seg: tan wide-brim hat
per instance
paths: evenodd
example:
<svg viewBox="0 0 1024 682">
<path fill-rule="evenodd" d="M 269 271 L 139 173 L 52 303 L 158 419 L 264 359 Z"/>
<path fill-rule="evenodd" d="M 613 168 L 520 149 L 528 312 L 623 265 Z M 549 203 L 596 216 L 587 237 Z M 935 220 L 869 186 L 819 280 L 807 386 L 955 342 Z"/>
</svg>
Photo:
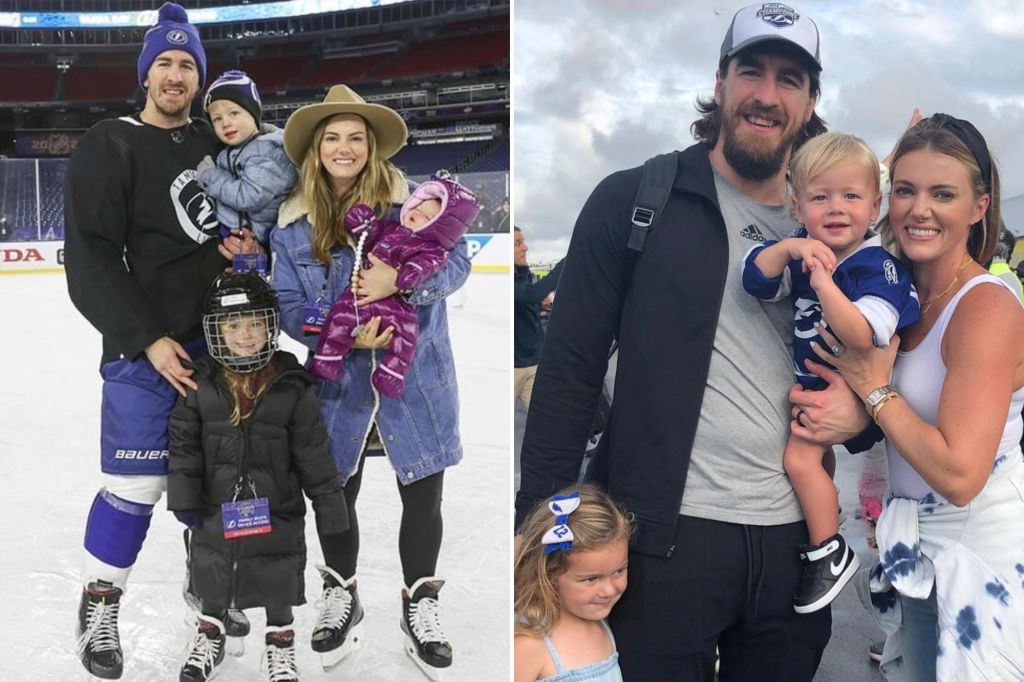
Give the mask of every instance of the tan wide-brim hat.
<svg viewBox="0 0 1024 682">
<path fill-rule="evenodd" d="M 307 149 L 311 143 L 314 131 L 321 121 L 338 114 L 355 114 L 364 118 L 373 129 L 379 153 L 383 158 L 390 158 L 406 144 L 408 129 L 404 121 L 397 112 L 386 106 L 369 103 L 346 85 L 334 85 L 328 92 L 322 103 L 304 106 L 296 111 L 288 118 L 284 132 L 284 147 L 289 158 L 297 167 L 301 165 Z"/>
</svg>

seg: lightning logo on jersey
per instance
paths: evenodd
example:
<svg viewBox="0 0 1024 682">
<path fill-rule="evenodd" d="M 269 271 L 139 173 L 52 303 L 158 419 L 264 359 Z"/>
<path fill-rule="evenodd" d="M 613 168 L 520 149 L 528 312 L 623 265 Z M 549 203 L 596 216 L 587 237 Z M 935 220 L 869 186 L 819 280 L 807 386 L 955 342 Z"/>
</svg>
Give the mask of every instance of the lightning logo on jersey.
<svg viewBox="0 0 1024 682">
<path fill-rule="evenodd" d="M 192 169 L 185 169 L 176 177 L 170 188 L 170 197 L 178 221 L 184 232 L 199 245 L 212 238 L 219 236 L 219 224 L 216 218 L 216 211 L 211 201 L 200 188 L 196 181 L 196 171 Z"/>
</svg>

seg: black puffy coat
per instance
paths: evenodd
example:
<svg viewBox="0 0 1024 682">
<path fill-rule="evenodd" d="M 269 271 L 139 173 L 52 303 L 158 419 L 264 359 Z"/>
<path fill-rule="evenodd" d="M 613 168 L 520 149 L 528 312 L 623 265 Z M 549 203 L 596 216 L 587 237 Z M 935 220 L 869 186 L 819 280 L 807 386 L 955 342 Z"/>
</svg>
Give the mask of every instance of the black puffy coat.
<svg viewBox="0 0 1024 682">
<path fill-rule="evenodd" d="M 303 605 L 306 552 L 304 518 L 306 507 L 302 491 L 312 500 L 318 529 L 323 534 L 339 533 L 348 529 L 347 509 L 337 468 L 329 448 L 312 379 L 290 353 L 278 352 L 273 356 L 274 370 L 266 390 L 257 400 L 252 414 L 238 426 L 231 424 L 232 401 L 220 367 L 210 356 L 197 361 L 195 378 L 200 388 L 179 399 L 171 415 L 167 508 L 176 511 L 196 511 L 203 521 L 193 532 L 191 547 L 191 589 L 206 602 L 241 607 Z M 236 482 L 244 473 L 251 477 L 258 497 L 269 497 L 272 532 L 244 537 L 225 539 L 220 504 L 232 501 Z M 246 484 L 239 499 L 253 497 Z"/>
</svg>

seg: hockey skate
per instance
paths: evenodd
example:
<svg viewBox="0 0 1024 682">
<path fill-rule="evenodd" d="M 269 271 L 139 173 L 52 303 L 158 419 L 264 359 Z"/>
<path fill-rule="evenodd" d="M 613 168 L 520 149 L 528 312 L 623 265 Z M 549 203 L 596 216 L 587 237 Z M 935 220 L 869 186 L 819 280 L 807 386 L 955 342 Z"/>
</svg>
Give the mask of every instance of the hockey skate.
<svg viewBox="0 0 1024 682">
<path fill-rule="evenodd" d="M 321 654 L 321 665 L 326 672 L 338 666 L 345 657 L 362 646 L 362 628 L 361 624 L 364 614 L 358 595 L 354 576 L 347 581 L 327 566 L 316 566 L 324 581 L 323 595 L 319 603 L 322 609 L 313 630 L 311 645 L 313 650 Z"/>
<path fill-rule="evenodd" d="M 224 660 L 226 638 L 224 625 L 220 620 L 201 614 L 198 618 L 197 631 L 189 647 L 186 660 L 181 669 L 179 677 L 179 682 L 204 682 L 213 678 L 218 671 L 218 667 Z"/>
<path fill-rule="evenodd" d="M 429 679 L 439 682 L 442 678 L 443 671 L 452 665 L 452 648 L 441 628 L 438 592 L 445 582 L 435 577 L 423 577 L 402 592 L 403 604 L 403 615 L 401 627 L 406 636 L 405 647 L 406 653 Z"/>
<path fill-rule="evenodd" d="M 90 582 L 83 591 L 80 603 L 76 632 L 77 636 L 77 649 L 83 666 L 93 675 L 102 679 L 119 679 L 123 671 L 123 652 L 120 645 L 118 627 L 119 601 L 122 595 L 122 590 L 105 581 Z"/>
<path fill-rule="evenodd" d="M 227 639 L 225 649 L 228 654 L 237 657 L 243 656 L 245 651 L 244 639 L 250 632 L 251 627 L 248 619 L 243 611 L 236 609 L 228 609 L 221 616 L 223 625 Z M 202 610 L 202 604 L 200 598 L 191 591 L 191 553 L 190 549 L 191 529 L 185 528 L 183 533 L 186 555 L 186 572 L 182 588 L 182 594 L 186 607 L 185 624 L 190 629 L 197 627 L 198 617 Z"/>
<path fill-rule="evenodd" d="M 293 628 L 289 625 L 281 627 L 267 626 L 265 638 L 265 647 L 261 666 L 266 672 L 268 682 L 298 682 L 298 674 L 297 670 Z"/>
</svg>

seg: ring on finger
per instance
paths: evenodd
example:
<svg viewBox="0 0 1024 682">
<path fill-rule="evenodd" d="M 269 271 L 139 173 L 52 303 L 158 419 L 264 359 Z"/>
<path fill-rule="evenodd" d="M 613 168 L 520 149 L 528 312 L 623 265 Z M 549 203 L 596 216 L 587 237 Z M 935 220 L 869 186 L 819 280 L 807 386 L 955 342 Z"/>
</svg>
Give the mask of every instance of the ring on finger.
<svg viewBox="0 0 1024 682">
<path fill-rule="evenodd" d="M 846 346 L 839 340 L 835 345 L 831 346 L 830 349 L 834 357 L 839 357 L 846 350 Z"/>
<path fill-rule="evenodd" d="M 806 428 L 806 425 L 802 422 L 801 417 L 806 413 L 802 410 L 798 410 L 797 414 L 795 416 L 795 421 L 801 426 Z"/>
</svg>

